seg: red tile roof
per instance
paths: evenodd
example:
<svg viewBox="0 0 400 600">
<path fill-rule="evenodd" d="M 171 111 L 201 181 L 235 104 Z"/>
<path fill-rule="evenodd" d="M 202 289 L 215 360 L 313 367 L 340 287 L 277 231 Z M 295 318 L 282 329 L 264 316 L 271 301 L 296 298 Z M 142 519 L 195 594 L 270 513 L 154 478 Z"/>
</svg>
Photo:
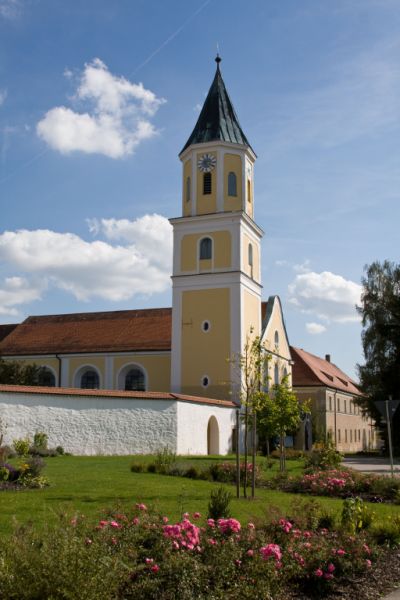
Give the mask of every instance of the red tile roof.
<svg viewBox="0 0 400 600">
<path fill-rule="evenodd" d="M 158 400 L 174 400 L 193 403 L 215 405 L 232 408 L 237 408 L 236 404 L 229 400 L 214 399 L 210 398 L 164 392 L 145 392 L 118 390 L 97 390 L 87 389 L 46 387 L 38 386 L 25 386 L 0 384 L 0 393 L 21 393 L 63 396 L 76 396 L 80 397 L 85 396 L 104 398 L 120 398 L 133 399 Z"/>
<path fill-rule="evenodd" d="M 28 317 L 24 322 L 13 329 L 0 343 L 0 355 L 17 355 L 67 353 L 79 353 L 125 351 L 167 351 L 171 349 L 171 308 L 151 309 L 57 315 L 35 316 Z"/>
<path fill-rule="evenodd" d="M 353 395 L 362 395 L 362 391 L 358 388 L 357 383 L 342 371 L 334 364 L 310 353 L 298 348 L 290 347 L 293 362 L 292 377 L 293 387 L 315 386 L 319 386 L 323 385 L 338 390 L 347 392 Z"/>
<path fill-rule="evenodd" d="M 0 324 L 0 342 L 12 332 L 18 325 L 19 324 Z"/>
</svg>

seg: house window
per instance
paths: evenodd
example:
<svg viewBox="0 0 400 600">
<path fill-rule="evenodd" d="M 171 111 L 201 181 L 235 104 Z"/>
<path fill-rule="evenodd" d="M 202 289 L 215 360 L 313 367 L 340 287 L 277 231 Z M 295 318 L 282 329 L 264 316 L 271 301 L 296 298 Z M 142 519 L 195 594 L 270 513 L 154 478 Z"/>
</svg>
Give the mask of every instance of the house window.
<svg viewBox="0 0 400 600">
<path fill-rule="evenodd" d="M 332 397 L 329 397 L 329 411 L 332 411 Z"/>
<path fill-rule="evenodd" d="M 347 443 L 347 429 L 345 429 L 345 443 Z"/>
<path fill-rule="evenodd" d="M 207 237 L 203 238 L 200 242 L 200 260 L 208 260 L 212 258 L 212 242 L 211 238 Z"/>
<path fill-rule="evenodd" d="M 279 344 L 279 333 L 276 329 L 274 336 L 274 340 L 275 346 L 278 346 Z"/>
<path fill-rule="evenodd" d="M 337 411 L 340 412 L 340 398 L 337 398 Z"/>
<path fill-rule="evenodd" d="M 212 173 L 208 172 L 203 174 L 203 195 L 210 195 L 212 192 Z"/>
<path fill-rule="evenodd" d="M 202 379 L 202 386 L 204 387 L 208 387 L 209 383 L 209 379 L 208 376 L 204 376 Z"/>
<path fill-rule="evenodd" d="M 341 443 L 341 431 L 342 430 L 338 429 L 338 442 Z"/>
<path fill-rule="evenodd" d="M 82 374 L 81 378 L 80 387 L 83 389 L 99 389 L 100 385 L 99 376 L 97 372 L 93 370 L 89 369 Z"/>
<path fill-rule="evenodd" d="M 277 385 L 279 384 L 279 367 L 277 363 L 276 363 L 274 367 L 274 384 Z"/>
<path fill-rule="evenodd" d="M 125 377 L 125 384 L 124 389 L 131 391 L 145 391 L 145 378 L 144 374 L 140 369 L 136 368 L 131 368 L 127 373 Z"/>
<path fill-rule="evenodd" d="M 350 428 L 350 442 L 354 441 L 352 439 L 352 431 Z"/>
<path fill-rule="evenodd" d="M 233 172 L 229 172 L 228 177 L 228 196 L 237 196 L 237 178 L 235 173 Z"/>
<path fill-rule="evenodd" d="M 191 183 L 190 177 L 187 177 L 186 182 L 186 202 L 189 202 L 191 198 L 190 199 Z"/>
<path fill-rule="evenodd" d="M 38 383 L 40 386 L 51 387 L 55 387 L 56 383 L 55 375 L 53 373 L 50 369 L 46 367 L 42 367 L 40 370 L 38 377 Z"/>
<path fill-rule="evenodd" d="M 346 414 L 347 410 L 347 402 L 348 401 L 344 400 L 344 411 Z"/>
<path fill-rule="evenodd" d="M 253 247 L 251 243 L 249 243 L 248 248 L 248 263 L 252 268 L 253 264 Z"/>
<path fill-rule="evenodd" d="M 210 322 L 206 320 L 202 324 L 202 329 L 204 332 L 208 332 L 210 329 Z"/>
</svg>

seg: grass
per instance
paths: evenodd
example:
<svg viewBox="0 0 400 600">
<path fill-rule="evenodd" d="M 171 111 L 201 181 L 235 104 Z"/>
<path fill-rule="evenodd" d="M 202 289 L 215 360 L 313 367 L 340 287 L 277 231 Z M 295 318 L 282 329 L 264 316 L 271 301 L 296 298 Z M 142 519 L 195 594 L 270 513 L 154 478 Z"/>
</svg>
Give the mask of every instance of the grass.
<svg viewBox="0 0 400 600">
<path fill-rule="evenodd" d="M 133 461 L 150 462 L 155 457 L 109 456 L 86 457 L 68 456 L 46 458 L 47 467 L 45 473 L 52 485 L 42 490 L 10 491 L 0 493 L 0 534 L 10 534 L 15 521 L 21 524 L 32 522 L 39 530 L 46 523 L 56 522 L 60 512 L 81 513 L 94 520 L 106 509 L 118 507 L 122 510 L 128 510 L 137 502 L 143 502 L 173 519 L 178 519 L 184 511 L 206 513 L 210 492 L 217 484 L 211 482 L 145 473 L 130 473 L 130 466 Z M 277 506 L 282 511 L 292 514 L 307 497 L 270 490 L 256 490 L 257 498 L 253 501 L 234 498 L 232 502 L 232 514 L 243 522 L 263 518 L 271 506 Z M 390 516 L 400 515 L 400 506 L 382 505 L 371 505 L 379 520 L 384 521 Z M 325 510 L 340 513 L 342 505 L 342 500 L 330 498 L 317 498 Z M 182 460 L 188 464 L 205 465 L 218 460 L 228 460 L 220 457 L 192 457 Z M 301 470 L 302 466 L 300 461 L 286 461 L 291 474 Z M 263 471 L 268 478 L 277 472 L 277 467 Z M 226 486 L 231 492 L 235 496 L 235 486 Z"/>
</svg>

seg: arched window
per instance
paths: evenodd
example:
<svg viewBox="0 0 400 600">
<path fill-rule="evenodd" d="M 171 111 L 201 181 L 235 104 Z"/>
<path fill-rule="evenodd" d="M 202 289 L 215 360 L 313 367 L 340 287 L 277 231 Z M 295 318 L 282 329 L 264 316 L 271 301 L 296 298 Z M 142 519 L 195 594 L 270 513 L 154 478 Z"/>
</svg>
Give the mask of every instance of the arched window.
<svg viewBox="0 0 400 600">
<path fill-rule="evenodd" d="M 275 331 L 274 340 L 276 346 L 280 345 L 279 344 L 279 335 L 278 331 Z"/>
<path fill-rule="evenodd" d="M 99 389 L 100 385 L 99 376 L 97 372 L 88 368 L 81 376 L 80 387 L 83 389 Z"/>
<path fill-rule="evenodd" d="M 228 196 L 237 196 L 237 178 L 235 173 L 233 172 L 229 172 L 228 177 Z"/>
<path fill-rule="evenodd" d="M 212 258 L 212 242 L 211 238 L 207 237 L 203 238 L 200 242 L 200 260 L 208 260 Z"/>
<path fill-rule="evenodd" d="M 249 178 L 247 181 L 247 199 L 250 204 L 252 200 L 251 195 L 251 182 Z"/>
<path fill-rule="evenodd" d="M 191 187 L 191 182 L 190 177 L 187 177 L 186 180 L 186 202 L 189 202 L 191 198 L 191 193 L 190 195 Z"/>
<path fill-rule="evenodd" d="M 38 379 L 38 383 L 40 386 L 51 387 L 55 387 L 56 383 L 56 379 L 54 374 L 50 369 L 46 367 L 42 367 L 39 373 Z"/>
<path fill-rule="evenodd" d="M 274 384 L 277 385 L 280 383 L 279 378 L 279 367 L 277 363 L 276 363 L 274 367 Z"/>
<path fill-rule="evenodd" d="M 249 243 L 248 248 L 248 262 L 249 266 L 253 267 L 253 247 L 251 243 Z"/>
<path fill-rule="evenodd" d="M 126 373 L 125 378 L 125 385 L 124 389 L 132 391 L 145 391 L 145 378 L 144 374 L 140 369 L 136 368 L 132 368 Z"/>
<path fill-rule="evenodd" d="M 212 193 L 212 174 L 211 172 L 207 172 L 203 174 L 203 195 L 208 195 Z"/>
</svg>

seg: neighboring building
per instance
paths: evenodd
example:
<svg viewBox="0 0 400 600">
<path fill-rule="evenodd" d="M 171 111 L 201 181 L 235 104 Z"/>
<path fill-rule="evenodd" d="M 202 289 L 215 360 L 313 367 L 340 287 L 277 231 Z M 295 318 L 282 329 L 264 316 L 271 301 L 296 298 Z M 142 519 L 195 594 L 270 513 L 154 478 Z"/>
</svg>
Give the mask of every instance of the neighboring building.
<svg viewBox="0 0 400 600">
<path fill-rule="evenodd" d="M 311 405 L 314 439 L 331 439 L 339 451 L 346 452 L 364 451 L 378 447 L 377 431 L 371 418 L 364 416 L 358 402 L 362 397 L 362 393 L 355 382 L 335 365 L 331 363 L 330 356 L 326 355 L 325 360 L 301 349 L 291 347 L 291 353 L 293 361 L 293 389 L 300 400 L 311 399 Z"/>
</svg>

